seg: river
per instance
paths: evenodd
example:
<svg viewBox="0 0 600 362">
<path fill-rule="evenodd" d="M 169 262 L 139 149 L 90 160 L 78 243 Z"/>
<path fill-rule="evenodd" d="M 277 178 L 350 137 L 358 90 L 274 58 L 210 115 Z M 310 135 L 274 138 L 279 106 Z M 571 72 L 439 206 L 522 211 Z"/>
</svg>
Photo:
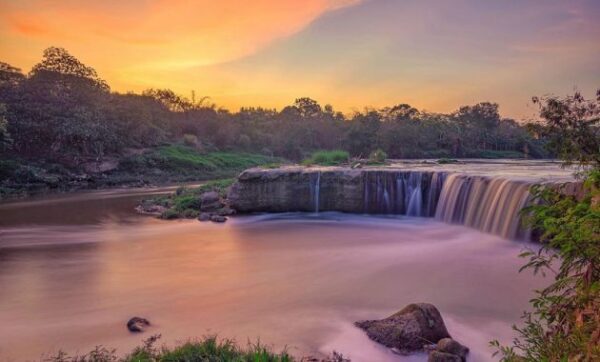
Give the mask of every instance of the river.
<svg viewBox="0 0 600 362">
<path fill-rule="evenodd" d="M 439 308 L 452 336 L 471 348 L 470 361 L 489 361 L 493 351 L 487 345 L 492 338 L 508 344 L 514 335 L 511 327 L 527 307 L 533 290 L 548 282 L 518 270 L 523 262 L 517 255 L 528 243 L 508 240 L 465 227 L 420 217 L 355 215 L 327 212 L 316 214 L 305 213 L 271 214 L 233 217 L 226 224 L 202 223 L 195 220 L 165 221 L 135 214 L 133 208 L 141 197 L 173 190 L 167 189 L 102 191 L 44 197 L 0 205 L 0 360 L 37 360 L 60 349 L 73 353 L 88 351 L 98 344 L 111 347 L 124 354 L 151 334 L 162 333 L 161 343 L 170 344 L 211 333 L 243 343 L 259 340 L 277 350 L 287 348 L 293 355 L 324 354 L 337 350 L 356 361 L 426 361 L 425 353 L 404 358 L 373 342 L 352 323 L 357 320 L 384 318 L 412 302 L 431 302 Z M 124 325 L 131 316 L 146 316 L 154 325 L 143 335 L 129 333 Z"/>
</svg>

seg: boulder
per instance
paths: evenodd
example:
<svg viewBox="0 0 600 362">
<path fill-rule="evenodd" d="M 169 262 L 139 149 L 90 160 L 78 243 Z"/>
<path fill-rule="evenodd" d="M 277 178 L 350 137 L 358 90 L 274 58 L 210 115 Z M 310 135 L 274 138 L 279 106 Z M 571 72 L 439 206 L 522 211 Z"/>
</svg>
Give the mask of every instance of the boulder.
<svg viewBox="0 0 600 362">
<path fill-rule="evenodd" d="M 216 215 L 211 215 L 210 220 L 214 222 L 222 223 L 226 221 L 227 221 L 227 219 L 226 217 L 221 215 L 218 215 L 214 214 Z"/>
<path fill-rule="evenodd" d="M 390 348 L 394 348 L 403 353 L 408 353 L 416 351 L 422 351 L 426 345 L 436 343 L 441 339 L 450 337 L 442 318 L 436 307 L 431 304 L 425 303 L 418 303 L 414 304 L 410 304 L 400 311 L 387 318 L 380 320 L 359 321 L 354 324 L 366 331 L 369 338 Z"/>
<path fill-rule="evenodd" d="M 466 361 L 466 357 L 469 352 L 469 348 L 450 338 L 443 338 L 437 342 L 436 350 L 440 352 L 448 353 L 459 356 L 463 362 Z"/>
<path fill-rule="evenodd" d="M 146 204 L 142 203 L 135 208 L 138 213 L 146 215 L 160 216 L 161 215 L 167 210 L 167 208 L 161 205 L 150 204 Z"/>
<path fill-rule="evenodd" d="M 216 214 L 223 216 L 229 216 L 235 214 L 236 212 L 235 210 L 227 206 L 224 207 L 216 211 Z"/>
<path fill-rule="evenodd" d="M 456 355 L 448 353 L 437 351 L 433 351 L 429 354 L 428 361 L 429 362 L 460 362 L 462 361 L 460 357 Z"/>
<path fill-rule="evenodd" d="M 208 221 L 210 220 L 212 215 L 209 213 L 204 212 L 200 213 L 197 219 L 200 221 Z"/>
<path fill-rule="evenodd" d="M 130 332 L 141 332 L 145 331 L 146 328 L 150 326 L 150 322 L 147 319 L 139 317 L 132 317 L 127 323 L 127 327 Z"/>
<path fill-rule="evenodd" d="M 204 193 L 200 195 L 200 207 L 201 211 L 212 211 L 220 209 L 224 206 L 221 201 L 219 193 L 214 191 L 210 191 Z"/>
</svg>

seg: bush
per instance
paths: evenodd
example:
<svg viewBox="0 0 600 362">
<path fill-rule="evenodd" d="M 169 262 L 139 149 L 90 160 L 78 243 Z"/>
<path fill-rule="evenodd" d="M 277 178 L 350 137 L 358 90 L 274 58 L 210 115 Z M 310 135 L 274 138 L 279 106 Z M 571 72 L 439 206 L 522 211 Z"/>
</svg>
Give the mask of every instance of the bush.
<svg viewBox="0 0 600 362">
<path fill-rule="evenodd" d="M 439 164 L 454 164 L 459 162 L 458 160 L 449 158 L 440 158 L 442 159 L 438 159 L 437 162 Z"/>
<path fill-rule="evenodd" d="M 305 165 L 316 165 L 331 166 L 338 165 L 349 162 L 349 153 L 345 151 L 341 150 L 323 150 L 321 151 L 317 151 L 312 154 L 310 158 L 306 159 L 302 162 Z"/>
<path fill-rule="evenodd" d="M 370 153 L 369 158 L 369 163 L 372 164 L 383 164 L 387 158 L 387 154 L 382 149 L 378 149 Z"/>
<path fill-rule="evenodd" d="M 176 211 L 181 212 L 188 209 L 199 210 L 201 206 L 201 202 L 198 196 L 193 194 L 184 195 L 175 197 L 174 202 Z"/>
<path fill-rule="evenodd" d="M 179 213 L 173 209 L 167 209 L 161 214 L 160 218 L 162 219 L 169 220 L 176 219 L 179 217 Z"/>
</svg>

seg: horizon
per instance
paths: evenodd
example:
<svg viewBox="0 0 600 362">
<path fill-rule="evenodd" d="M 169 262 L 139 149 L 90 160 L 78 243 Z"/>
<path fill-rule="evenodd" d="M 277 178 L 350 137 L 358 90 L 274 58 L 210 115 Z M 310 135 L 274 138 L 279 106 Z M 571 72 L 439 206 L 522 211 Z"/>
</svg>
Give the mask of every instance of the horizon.
<svg viewBox="0 0 600 362">
<path fill-rule="evenodd" d="M 433 1 L 425 4 L 414 1 L 362 0 L 261 1 L 250 5 L 237 1 L 222 3 L 174 1 L 146 1 L 90 3 L 67 1 L 50 4 L 34 0 L 16 3 L 0 0 L 1 17 L 0 34 L 5 40 L 0 45 L 0 59 L 25 71 L 41 60 L 43 49 L 52 46 L 63 47 L 87 65 L 95 68 L 116 93 L 139 92 L 148 88 L 168 88 L 188 98 L 193 90 L 198 97 L 206 96 L 220 108 L 236 111 L 243 107 L 282 108 L 300 97 L 310 97 L 345 114 L 404 103 L 431 113 L 450 113 L 462 106 L 488 101 L 498 103 L 503 117 L 525 120 L 536 118 L 538 109 L 531 104 L 531 97 L 549 94 L 560 96 L 579 90 L 585 95 L 593 94 L 600 78 L 596 60 L 600 54 L 600 26 L 593 21 L 600 12 L 600 4 L 589 1 L 535 3 L 530 1 L 498 4 L 478 4 L 469 0 L 448 3 Z"/>
</svg>

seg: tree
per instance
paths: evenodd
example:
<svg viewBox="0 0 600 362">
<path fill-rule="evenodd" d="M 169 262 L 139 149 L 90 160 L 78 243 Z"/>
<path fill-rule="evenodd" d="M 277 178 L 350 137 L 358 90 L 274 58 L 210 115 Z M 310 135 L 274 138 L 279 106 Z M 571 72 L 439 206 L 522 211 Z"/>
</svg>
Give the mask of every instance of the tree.
<svg viewBox="0 0 600 362">
<path fill-rule="evenodd" d="M 550 140 L 547 147 L 569 164 L 574 163 L 585 165 L 593 164 L 595 168 L 600 166 L 600 90 L 598 90 L 595 99 L 587 100 L 578 92 L 563 99 L 551 96 L 533 98 L 534 103 L 540 105 L 540 112 L 543 122 L 530 126 L 537 134 Z"/>
<path fill-rule="evenodd" d="M 540 115 L 546 120 L 545 129 L 547 136 L 554 140 L 549 146 L 559 153 L 565 162 L 590 166 L 586 170 L 581 195 L 570 193 L 562 187 L 537 186 L 532 189 L 534 204 L 523 210 L 526 222 L 539 234 L 542 246 L 538 251 L 528 250 L 521 255 L 530 259 L 520 270 L 532 269 L 534 273 L 552 273 L 555 280 L 548 286 L 536 292 L 536 296 L 531 302 L 534 311 L 524 313 L 524 326 L 514 328 L 519 334 L 511 346 L 502 346 L 496 341 L 491 342 L 504 361 L 600 361 L 600 165 L 597 161 L 600 156 L 600 149 L 590 148 L 590 140 L 595 134 L 585 135 L 580 132 L 580 127 L 589 131 L 598 108 L 594 102 L 584 102 L 582 97 L 577 94 L 573 97 L 559 98 L 554 97 L 545 99 Z"/>
<path fill-rule="evenodd" d="M 104 91 L 109 91 L 109 86 L 105 81 L 99 78 L 96 70 L 82 63 L 63 48 L 55 47 L 50 47 L 44 50 L 42 61 L 34 66 L 30 73 L 30 77 L 47 77 L 55 81 L 72 78 L 79 82 L 84 79 L 97 88 Z"/>
<path fill-rule="evenodd" d="M 8 128 L 8 121 L 6 117 L 7 110 L 5 105 L 0 103 L 0 152 L 2 152 L 9 148 L 12 142 Z"/>
<path fill-rule="evenodd" d="M 15 86 L 25 79 L 25 76 L 22 74 L 21 69 L 14 67 L 9 64 L 4 62 L 0 62 L 0 87 Z"/>
<path fill-rule="evenodd" d="M 318 116 L 322 113 L 322 109 L 318 102 L 313 99 L 306 97 L 296 99 L 294 103 L 294 107 L 298 110 L 299 113 L 302 118 L 313 118 Z"/>
</svg>

